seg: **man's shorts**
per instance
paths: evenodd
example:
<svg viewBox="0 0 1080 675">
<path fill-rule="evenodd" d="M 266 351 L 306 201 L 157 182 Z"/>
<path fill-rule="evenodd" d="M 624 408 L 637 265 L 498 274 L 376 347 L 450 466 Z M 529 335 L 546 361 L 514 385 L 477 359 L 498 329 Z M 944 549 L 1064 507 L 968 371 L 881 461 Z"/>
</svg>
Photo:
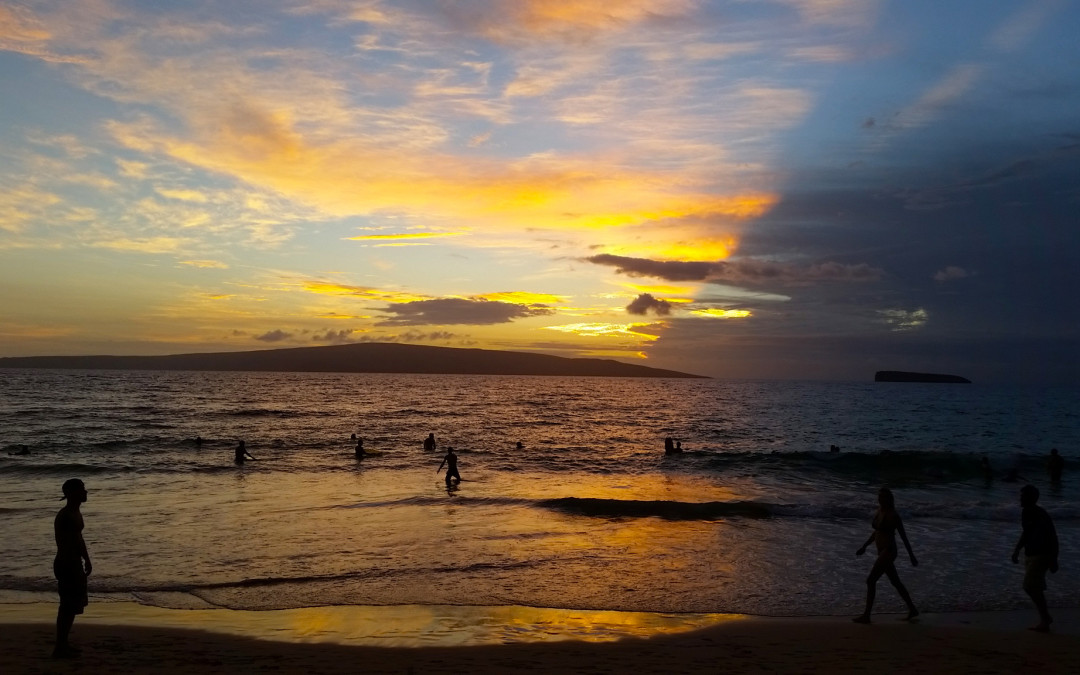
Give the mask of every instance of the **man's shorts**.
<svg viewBox="0 0 1080 675">
<path fill-rule="evenodd" d="M 1040 591 L 1046 591 L 1046 583 L 1045 578 L 1050 566 L 1050 557 L 1043 555 L 1025 556 L 1025 572 L 1023 584 L 1023 589 L 1027 592 Z"/>
<path fill-rule="evenodd" d="M 83 569 L 81 560 L 63 562 L 54 559 L 54 574 L 58 582 L 58 588 L 60 600 L 60 611 L 75 614 L 82 614 L 88 603 L 87 577 Z"/>
</svg>

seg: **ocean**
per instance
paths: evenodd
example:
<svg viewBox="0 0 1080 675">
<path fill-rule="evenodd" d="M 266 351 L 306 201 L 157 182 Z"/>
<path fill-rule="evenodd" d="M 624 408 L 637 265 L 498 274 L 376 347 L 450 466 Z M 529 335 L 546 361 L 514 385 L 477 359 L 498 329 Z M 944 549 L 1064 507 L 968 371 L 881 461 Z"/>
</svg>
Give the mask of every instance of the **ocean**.
<svg viewBox="0 0 1080 675">
<path fill-rule="evenodd" d="M 88 490 L 85 537 L 94 561 L 90 603 L 132 601 L 161 608 L 261 610 L 340 606 L 404 606 L 533 607 L 665 613 L 740 613 L 781 616 L 854 615 L 861 611 L 872 554 L 858 558 L 854 551 L 868 538 L 879 486 L 891 486 L 920 565 L 913 569 L 902 554 L 897 569 L 922 612 L 1031 608 L 1010 555 L 1020 531 L 1018 490 L 1025 481 L 1037 485 L 1061 537 L 1061 571 L 1049 579 L 1050 607 L 1080 608 L 1080 389 L 973 385 L 417 375 L 40 370 L 0 370 L 0 603 L 55 602 L 52 523 L 66 478 L 83 478 Z M 449 489 L 437 471 L 447 445 L 455 448 L 463 481 Z M 1045 460 L 1052 446 L 1067 458 L 1064 481 L 1051 486 Z M 883 578 L 875 610 L 901 612 L 904 605 Z M 232 451 L 241 438 L 255 459 L 237 467 Z M 370 456 L 356 460 L 350 435 L 362 437 Z M 685 453 L 665 457 L 664 438 L 680 440 Z M 435 433 L 438 451 L 423 450 L 426 434 Z"/>
</svg>

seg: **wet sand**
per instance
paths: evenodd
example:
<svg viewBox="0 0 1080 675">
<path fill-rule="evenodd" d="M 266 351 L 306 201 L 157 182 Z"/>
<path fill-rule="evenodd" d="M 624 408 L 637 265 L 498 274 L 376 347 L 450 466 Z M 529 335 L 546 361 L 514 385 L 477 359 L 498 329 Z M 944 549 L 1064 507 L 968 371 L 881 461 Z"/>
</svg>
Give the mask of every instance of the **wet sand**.
<svg viewBox="0 0 1080 675">
<path fill-rule="evenodd" d="M 1057 610 L 1054 634 L 1038 634 L 1025 629 L 1034 612 L 1002 612 L 926 615 L 910 625 L 894 615 L 879 615 L 870 627 L 851 623 L 849 617 L 769 618 L 711 614 L 711 626 L 679 632 L 670 625 L 651 637 L 634 636 L 617 638 L 612 630 L 598 636 L 587 629 L 588 613 L 553 610 L 576 618 L 571 629 L 560 633 L 555 621 L 532 632 L 521 630 L 515 640 L 501 634 L 501 645 L 475 639 L 452 647 L 455 632 L 432 636 L 425 646 L 372 646 L 379 643 L 337 630 L 278 630 L 273 627 L 291 620 L 283 613 L 257 612 L 262 618 L 244 634 L 218 626 L 216 631 L 171 626 L 156 617 L 175 615 L 178 621 L 191 622 L 194 615 L 186 611 L 143 608 L 125 603 L 113 613 L 129 610 L 128 622 L 109 615 L 107 622 L 79 617 L 71 638 L 82 654 L 70 660 L 51 659 L 53 625 L 39 619 L 46 607 L 0 609 L 0 673 L 208 673 L 263 672 L 290 673 L 605 673 L 826 672 L 1055 673 L 1080 673 L 1080 610 Z M 375 608 L 332 608 L 363 613 Z M 470 608 L 443 608 L 447 614 Z M 238 613 L 215 609 L 226 617 Z"/>
</svg>

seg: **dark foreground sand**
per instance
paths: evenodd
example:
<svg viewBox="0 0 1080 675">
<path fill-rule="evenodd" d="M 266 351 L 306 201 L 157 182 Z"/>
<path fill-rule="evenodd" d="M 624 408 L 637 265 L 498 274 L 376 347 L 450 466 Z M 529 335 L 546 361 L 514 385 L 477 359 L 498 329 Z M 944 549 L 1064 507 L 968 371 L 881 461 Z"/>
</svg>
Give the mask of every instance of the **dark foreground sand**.
<svg viewBox="0 0 1080 675">
<path fill-rule="evenodd" d="M 720 673 L 906 672 L 915 675 L 934 673 L 1080 673 L 1080 639 L 1075 632 L 1036 634 L 1015 625 L 1027 615 L 928 615 L 919 623 L 907 624 L 885 615 L 872 626 L 854 625 L 846 618 L 786 619 L 750 618 L 690 632 L 604 642 L 560 641 L 471 646 L 403 647 L 348 646 L 339 644 L 282 642 L 178 628 L 88 623 L 76 626 L 72 641 L 83 649 L 80 657 L 69 660 L 53 660 L 50 656 L 53 626 L 42 623 L 0 624 L 0 673 L 117 673 L 389 673 L 422 675 L 432 673 Z"/>
</svg>

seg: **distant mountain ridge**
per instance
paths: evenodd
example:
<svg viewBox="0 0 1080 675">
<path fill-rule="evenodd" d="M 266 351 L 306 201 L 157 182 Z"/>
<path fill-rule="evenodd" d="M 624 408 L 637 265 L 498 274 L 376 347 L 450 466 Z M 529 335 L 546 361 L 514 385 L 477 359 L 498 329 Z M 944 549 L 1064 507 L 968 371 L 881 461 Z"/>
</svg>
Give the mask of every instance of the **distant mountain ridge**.
<svg viewBox="0 0 1080 675">
<path fill-rule="evenodd" d="M 384 343 L 356 344 L 234 352 L 196 353 L 159 356 L 53 356 L 0 358 L 0 368 L 106 369 L 119 370 L 193 370 L 216 371 L 401 373 L 426 374 L 486 374 L 509 375 L 632 377 L 698 378 L 703 376 L 624 363 L 610 359 L 570 358 L 520 352 Z"/>
</svg>

